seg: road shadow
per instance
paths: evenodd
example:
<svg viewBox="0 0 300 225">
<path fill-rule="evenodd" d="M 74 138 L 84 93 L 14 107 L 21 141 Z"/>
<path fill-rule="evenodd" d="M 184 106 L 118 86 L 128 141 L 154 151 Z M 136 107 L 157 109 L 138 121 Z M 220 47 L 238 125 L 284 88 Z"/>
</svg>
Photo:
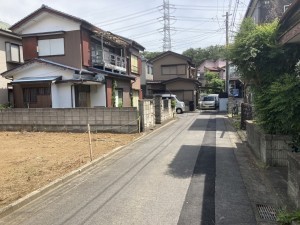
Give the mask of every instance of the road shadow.
<svg viewBox="0 0 300 225">
<path fill-rule="evenodd" d="M 176 178 L 185 179 L 190 177 L 193 175 L 195 160 L 197 158 L 200 148 L 199 146 L 185 145 L 183 145 L 178 152 L 175 157 L 169 165 L 168 171 L 165 173 L 171 176 Z"/>
<path fill-rule="evenodd" d="M 208 128 L 204 125 L 208 124 L 208 123 L 210 119 L 206 118 L 197 118 L 192 124 L 189 128 L 189 130 L 196 131 L 206 131 L 207 129 Z M 219 126 L 221 127 L 217 130 L 218 129 L 214 128 L 215 130 L 213 131 L 221 131 L 225 132 L 226 130 L 227 129 L 223 126 Z M 218 122 L 222 122 L 223 118 L 215 118 L 215 121 Z"/>
<path fill-rule="evenodd" d="M 205 134 L 203 140 L 202 145 L 198 147 L 198 154 L 195 156 L 195 147 L 191 146 L 182 146 L 182 151 L 179 151 L 170 166 L 176 166 L 179 164 L 175 161 L 180 161 L 189 157 L 181 155 L 184 154 L 184 149 L 189 149 L 193 154 L 194 160 L 189 162 L 181 162 L 179 168 L 170 168 L 174 175 L 183 176 L 188 174 L 178 172 L 178 170 L 182 169 L 184 164 L 189 163 L 194 165 L 193 171 L 191 176 L 191 180 L 184 202 L 179 218 L 178 224 L 200 224 L 206 225 L 215 224 L 215 190 L 216 168 L 216 119 L 214 115 L 211 115 L 207 122 L 203 124 L 203 121 L 196 120 L 190 129 L 199 130 L 205 130 Z"/>
</svg>

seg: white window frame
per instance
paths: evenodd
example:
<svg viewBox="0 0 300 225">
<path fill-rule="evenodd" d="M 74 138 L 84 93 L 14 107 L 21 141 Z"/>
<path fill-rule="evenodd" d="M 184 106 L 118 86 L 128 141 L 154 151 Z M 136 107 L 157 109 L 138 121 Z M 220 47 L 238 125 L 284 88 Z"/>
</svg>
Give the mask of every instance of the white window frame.
<svg viewBox="0 0 300 225">
<path fill-rule="evenodd" d="M 24 62 L 23 57 L 23 49 L 22 45 L 17 44 L 8 42 L 5 42 L 6 54 L 6 60 L 7 62 L 22 63 Z"/>
<path fill-rule="evenodd" d="M 64 38 L 54 38 L 52 39 L 44 39 L 38 40 L 38 55 L 41 56 L 53 56 L 64 55 L 65 53 Z"/>
</svg>

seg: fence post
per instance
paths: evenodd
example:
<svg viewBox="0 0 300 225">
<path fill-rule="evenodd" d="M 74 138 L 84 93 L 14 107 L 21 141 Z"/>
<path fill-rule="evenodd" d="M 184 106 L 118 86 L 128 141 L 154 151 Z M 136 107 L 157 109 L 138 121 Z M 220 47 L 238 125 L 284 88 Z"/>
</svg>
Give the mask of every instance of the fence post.
<svg viewBox="0 0 300 225">
<path fill-rule="evenodd" d="M 88 130 L 89 140 L 90 154 L 90 160 L 93 161 L 92 145 L 91 138 L 90 130 L 90 126 L 88 123 Z"/>
</svg>

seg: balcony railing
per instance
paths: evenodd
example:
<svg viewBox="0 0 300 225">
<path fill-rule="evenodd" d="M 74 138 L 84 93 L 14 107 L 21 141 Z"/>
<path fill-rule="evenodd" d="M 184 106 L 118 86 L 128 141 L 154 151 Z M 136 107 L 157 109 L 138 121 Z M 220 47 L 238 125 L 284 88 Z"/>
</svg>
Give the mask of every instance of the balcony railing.
<svg viewBox="0 0 300 225">
<path fill-rule="evenodd" d="M 105 51 L 104 51 L 102 55 L 102 50 L 96 52 L 92 52 L 92 62 L 93 66 L 103 66 L 110 69 L 115 70 L 122 72 L 126 72 L 126 64 L 125 57 L 122 57 L 116 54 L 115 54 Z"/>
</svg>

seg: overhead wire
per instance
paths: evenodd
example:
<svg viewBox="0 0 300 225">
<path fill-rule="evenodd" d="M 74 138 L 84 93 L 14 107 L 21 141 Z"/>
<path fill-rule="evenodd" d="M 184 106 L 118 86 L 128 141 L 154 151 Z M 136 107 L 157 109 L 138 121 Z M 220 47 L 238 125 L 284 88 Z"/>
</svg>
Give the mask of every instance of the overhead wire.
<svg viewBox="0 0 300 225">
<path fill-rule="evenodd" d="M 99 22 L 93 24 L 102 24 L 100 25 L 105 26 L 110 25 L 115 23 L 124 22 L 124 19 L 129 19 L 136 18 L 141 16 L 146 15 L 153 13 L 153 11 L 157 10 L 160 6 L 156 6 L 158 7 L 155 7 L 145 10 L 133 13 L 123 16 L 108 20 L 106 20 Z"/>
<path fill-rule="evenodd" d="M 190 27 L 184 27 L 180 26 L 171 28 L 171 32 L 174 32 L 173 36 L 175 37 L 184 32 L 187 34 L 195 32 L 201 33 L 200 37 L 187 35 L 187 39 L 192 40 L 198 40 L 204 36 L 205 32 L 209 32 L 210 34 L 214 33 L 219 34 L 222 26 L 221 25 L 218 16 L 210 18 L 206 17 L 179 16 L 178 16 L 174 16 L 175 22 L 181 22 L 184 26 L 184 22 L 187 21 L 192 23 L 197 22 L 201 22 Z M 102 26 L 106 26 L 113 25 L 114 28 L 110 28 L 114 32 L 122 33 L 135 30 L 138 31 L 143 27 L 153 25 L 152 27 L 157 24 L 157 25 L 161 22 L 159 19 L 160 17 L 143 21 L 133 24 L 126 24 L 126 26 L 123 25 L 124 21 L 128 20 L 132 20 L 136 18 L 141 18 L 159 11 L 162 5 L 161 5 L 145 10 L 108 20 L 101 21 Z M 191 5 L 186 4 L 184 5 L 176 4 L 169 7 L 177 10 L 200 10 L 207 11 L 216 10 L 216 6 L 218 12 L 220 5 L 218 0 L 217 6 Z M 135 34 L 131 34 L 129 38 L 137 39 L 141 39 L 147 36 L 153 37 L 154 34 L 162 34 L 163 32 L 162 27 L 150 30 L 146 32 L 140 32 Z M 242 7 L 238 8 L 239 4 L 237 3 L 241 0 L 236 0 L 236 5 L 234 6 L 232 19 L 230 24 L 231 26 L 231 31 L 235 27 L 237 11 Z M 211 27 L 215 27 L 213 23 L 217 23 L 220 29 L 211 29 L 209 30 L 204 28 L 202 29 L 196 27 L 203 26 L 204 23 L 212 23 Z M 142 42 L 145 43 L 157 43 L 162 41 L 162 38 L 156 38 L 158 39 Z M 181 39 L 175 38 L 171 41 L 182 45 L 183 43 L 178 43 Z M 228 7 L 229 7 L 230 12 L 232 7 L 232 0 L 230 0 Z M 224 0 L 223 7 L 223 12 L 225 9 L 225 0 Z M 118 23 L 120 26 L 115 27 Z"/>
</svg>

